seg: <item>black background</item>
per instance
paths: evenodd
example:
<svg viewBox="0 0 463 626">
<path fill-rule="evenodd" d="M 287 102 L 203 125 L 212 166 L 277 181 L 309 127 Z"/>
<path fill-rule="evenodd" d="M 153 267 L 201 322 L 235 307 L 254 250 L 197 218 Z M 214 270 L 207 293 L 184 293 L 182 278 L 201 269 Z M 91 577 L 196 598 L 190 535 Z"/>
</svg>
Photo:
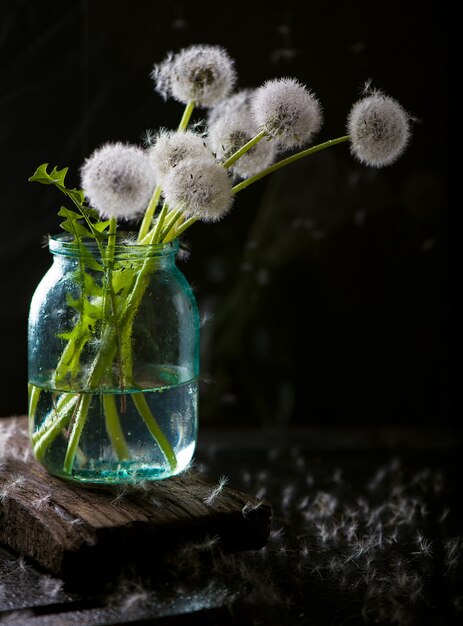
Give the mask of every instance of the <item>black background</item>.
<svg viewBox="0 0 463 626">
<path fill-rule="evenodd" d="M 346 144 L 303 160 L 239 193 L 233 211 L 219 225 L 196 224 L 185 236 L 191 258 L 180 266 L 195 289 L 201 313 L 210 320 L 203 326 L 200 418 L 205 425 L 425 424 L 450 422 L 453 411 L 452 317 L 453 223 L 447 200 L 447 37 L 445 3 L 289 2 L 152 2 L 108 0 L 71 2 L 0 1 L 0 139 L 2 166 L 0 193 L 0 273 L 1 373 L 0 416 L 27 412 L 26 328 L 29 301 L 36 285 L 50 263 L 50 254 L 42 245 L 45 234 L 57 232 L 61 198 L 55 190 L 26 182 L 40 163 L 70 167 L 69 183 L 79 186 L 78 170 L 86 156 L 106 140 L 140 142 L 143 130 L 177 126 L 183 105 L 162 99 L 154 91 L 149 71 L 171 51 L 199 42 L 224 46 L 236 63 L 240 87 L 257 86 L 269 78 L 292 75 L 311 87 L 323 105 L 325 124 L 317 138 L 321 141 L 344 134 L 347 113 L 367 80 L 394 97 L 416 118 L 411 144 L 399 162 L 378 171 L 355 163 Z"/>
</svg>

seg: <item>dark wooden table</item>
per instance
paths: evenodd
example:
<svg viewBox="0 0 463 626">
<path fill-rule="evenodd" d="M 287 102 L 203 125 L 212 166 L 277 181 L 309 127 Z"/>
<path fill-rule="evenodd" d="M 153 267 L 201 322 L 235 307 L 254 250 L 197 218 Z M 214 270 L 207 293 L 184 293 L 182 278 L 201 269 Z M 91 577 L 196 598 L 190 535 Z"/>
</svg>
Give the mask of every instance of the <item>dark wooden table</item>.
<svg viewBox="0 0 463 626">
<path fill-rule="evenodd" d="M 293 431 L 201 431 L 194 469 L 216 480 L 224 474 L 230 487 L 271 504 L 273 514 L 270 535 L 263 548 L 253 550 L 224 551 L 212 536 L 173 548 L 166 566 L 153 566 L 153 571 L 128 571 L 109 580 L 103 587 L 78 591 L 68 587 L 65 581 L 33 566 L 28 560 L 8 549 L 0 549 L 0 622 L 21 626 L 155 624 L 260 624 L 332 626 L 376 624 L 407 626 L 450 626 L 463 623 L 463 594 L 462 439 L 460 430 L 438 429 L 308 429 Z"/>
</svg>

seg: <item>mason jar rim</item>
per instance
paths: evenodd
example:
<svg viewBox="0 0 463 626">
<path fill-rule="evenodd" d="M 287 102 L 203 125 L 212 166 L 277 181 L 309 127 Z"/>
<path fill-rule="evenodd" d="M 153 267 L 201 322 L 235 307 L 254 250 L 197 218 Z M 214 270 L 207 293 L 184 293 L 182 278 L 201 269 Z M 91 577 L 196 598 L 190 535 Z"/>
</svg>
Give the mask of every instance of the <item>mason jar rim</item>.
<svg viewBox="0 0 463 626">
<path fill-rule="evenodd" d="M 136 258 L 140 259 L 153 257 L 168 256 L 176 254 L 179 248 L 179 240 L 175 239 L 169 242 L 163 243 L 143 244 L 135 242 L 137 233 L 128 231 L 117 232 L 116 244 L 113 249 L 115 258 Z M 49 236 L 48 245 L 50 252 L 55 255 L 76 257 L 77 256 L 85 256 L 87 251 L 89 256 L 99 255 L 100 251 L 96 240 L 92 238 L 82 238 L 80 244 L 73 240 L 71 234 L 67 233 L 60 233 Z"/>
</svg>

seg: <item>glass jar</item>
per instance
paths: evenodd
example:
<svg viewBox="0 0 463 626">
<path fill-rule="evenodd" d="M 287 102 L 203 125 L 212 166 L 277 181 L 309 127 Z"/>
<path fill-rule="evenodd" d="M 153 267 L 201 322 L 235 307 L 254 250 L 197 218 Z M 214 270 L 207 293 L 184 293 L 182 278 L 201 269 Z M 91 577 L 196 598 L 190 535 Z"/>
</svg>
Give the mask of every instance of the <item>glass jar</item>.
<svg viewBox="0 0 463 626">
<path fill-rule="evenodd" d="M 194 453 L 197 431 L 199 358 L 199 317 L 195 297 L 185 277 L 176 264 L 178 241 L 163 244 L 139 245 L 119 236 L 114 245 L 95 239 L 73 241 L 66 234 L 50 237 L 49 249 L 53 256 L 53 264 L 40 282 L 31 300 L 28 331 L 29 409 L 30 438 L 35 457 L 50 473 L 72 480 L 93 483 L 125 483 L 165 478 L 179 473 L 187 467 Z"/>
</svg>

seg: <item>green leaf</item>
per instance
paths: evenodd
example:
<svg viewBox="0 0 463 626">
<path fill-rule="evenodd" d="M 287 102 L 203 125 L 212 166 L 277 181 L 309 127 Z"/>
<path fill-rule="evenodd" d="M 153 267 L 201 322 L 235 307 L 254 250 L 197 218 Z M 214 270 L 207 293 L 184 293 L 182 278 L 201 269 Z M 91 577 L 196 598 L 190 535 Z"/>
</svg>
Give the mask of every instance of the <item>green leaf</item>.
<svg viewBox="0 0 463 626">
<path fill-rule="evenodd" d="M 28 179 L 31 182 L 38 182 L 44 184 L 57 184 L 65 187 L 65 183 L 64 183 L 68 168 L 66 167 L 60 170 L 55 166 L 50 174 L 47 171 L 48 165 L 50 164 L 46 163 L 39 166 L 33 176 Z"/>
<path fill-rule="evenodd" d="M 47 171 L 48 163 L 44 163 L 37 168 L 33 176 L 28 179 L 30 182 L 39 182 L 43 184 L 52 184 L 52 181 L 50 181 L 50 177 Z"/>
<path fill-rule="evenodd" d="M 68 306 L 73 308 L 83 315 L 87 324 L 92 323 L 96 320 L 100 320 L 104 319 L 103 300 L 101 297 L 101 303 L 97 304 L 92 303 L 86 298 L 75 298 L 68 293 L 66 297 L 66 302 Z"/>
<path fill-rule="evenodd" d="M 82 205 L 85 203 L 85 195 L 83 190 L 80 190 L 75 188 L 71 190 L 66 190 L 67 196 L 74 200 L 79 204 Z"/>
<path fill-rule="evenodd" d="M 59 217 L 67 218 L 59 224 L 61 228 L 72 235 L 74 240 L 80 244 L 82 238 L 93 238 L 101 248 L 100 243 L 108 237 L 107 231 L 111 221 L 101 221 L 98 212 L 94 209 L 87 206 L 84 191 L 77 189 L 67 189 L 65 183 L 65 178 L 68 171 L 67 167 L 59 169 L 55 166 L 49 174 L 48 170 L 49 164 L 45 163 L 38 167 L 33 175 L 28 180 L 32 182 L 37 182 L 49 185 L 54 185 L 74 203 L 74 211 L 63 206 L 58 213 Z M 96 261 L 89 258 L 86 262 L 87 267 L 101 271 L 103 268 Z"/>
<path fill-rule="evenodd" d="M 58 212 L 58 216 L 65 217 L 71 220 L 82 219 L 82 215 L 74 211 L 63 206 L 62 206 Z"/>
<path fill-rule="evenodd" d="M 78 221 L 69 219 L 67 219 L 60 223 L 60 227 L 64 230 L 71 233 L 78 238 L 87 237 L 91 237 L 92 235 L 90 231 Z"/>
<path fill-rule="evenodd" d="M 64 168 L 60 170 L 58 170 L 56 166 L 55 166 L 50 175 L 50 179 L 52 183 L 65 187 L 65 177 L 67 173 L 69 168 L 67 167 Z"/>
<path fill-rule="evenodd" d="M 111 222 L 111 220 L 106 220 L 108 221 L 101 222 L 97 222 L 94 224 L 93 225 L 94 229 L 100 233 L 103 233 L 109 226 Z"/>
</svg>

